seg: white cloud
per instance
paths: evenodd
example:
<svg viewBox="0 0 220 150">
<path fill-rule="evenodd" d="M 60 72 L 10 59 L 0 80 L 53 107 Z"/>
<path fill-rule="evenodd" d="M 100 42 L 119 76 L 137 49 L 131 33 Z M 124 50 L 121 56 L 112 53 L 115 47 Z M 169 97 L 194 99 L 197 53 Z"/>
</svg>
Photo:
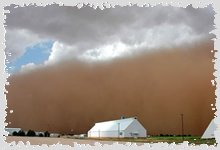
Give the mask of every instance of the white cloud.
<svg viewBox="0 0 220 150">
<path fill-rule="evenodd" d="M 35 69 L 41 65 L 36 65 L 33 63 L 29 63 L 25 65 L 22 65 L 20 71 L 21 72 L 23 73 L 31 71 Z"/>
<path fill-rule="evenodd" d="M 75 46 L 70 46 L 63 43 L 61 43 L 57 41 L 55 42 L 54 42 L 51 50 L 50 55 L 47 61 L 45 61 L 45 64 L 48 64 L 46 65 L 51 64 L 57 62 L 58 62 L 63 59 L 67 59 L 76 57 L 77 50 Z"/>
<path fill-rule="evenodd" d="M 129 46 L 125 45 L 126 44 L 119 42 L 115 42 L 117 43 L 113 43 L 108 45 L 104 45 L 101 47 L 93 49 L 90 49 L 86 51 L 80 56 L 79 55 L 79 59 L 83 60 L 87 59 L 85 60 L 108 60 L 116 57 L 125 56 L 129 54 L 130 53 L 129 50 L 128 52 Z"/>
</svg>

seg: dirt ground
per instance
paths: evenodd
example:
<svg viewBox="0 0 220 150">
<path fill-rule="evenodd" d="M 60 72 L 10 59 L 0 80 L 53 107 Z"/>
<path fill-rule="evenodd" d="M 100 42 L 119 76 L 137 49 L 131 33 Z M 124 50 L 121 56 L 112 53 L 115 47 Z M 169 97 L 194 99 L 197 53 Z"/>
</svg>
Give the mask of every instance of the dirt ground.
<svg viewBox="0 0 220 150">
<path fill-rule="evenodd" d="M 88 143 L 91 146 L 95 146 L 95 144 L 93 143 L 97 142 L 103 145 L 108 144 L 108 145 L 112 145 L 112 144 L 117 142 L 115 141 L 106 141 L 92 140 L 74 139 L 68 139 L 52 137 L 20 137 L 10 136 L 6 136 L 6 138 L 5 142 L 10 143 L 15 142 L 16 144 L 17 145 L 19 141 L 21 141 L 26 145 L 27 143 L 25 142 L 29 141 L 30 143 L 30 145 L 40 145 L 47 144 L 49 146 L 54 144 L 55 146 L 58 143 L 64 145 L 68 145 L 72 147 L 74 147 L 74 142 L 77 142 L 77 144 L 85 144 L 87 146 Z M 128 143 L 124 142 L 118 142 L 119 144 L 128 145 L 129 145 Z M 136 143 L 137 147 L 138 146 L 144 145 L 144 143 Z M 133 144 L 132 142 L 131 144 Z"/>
</svg>

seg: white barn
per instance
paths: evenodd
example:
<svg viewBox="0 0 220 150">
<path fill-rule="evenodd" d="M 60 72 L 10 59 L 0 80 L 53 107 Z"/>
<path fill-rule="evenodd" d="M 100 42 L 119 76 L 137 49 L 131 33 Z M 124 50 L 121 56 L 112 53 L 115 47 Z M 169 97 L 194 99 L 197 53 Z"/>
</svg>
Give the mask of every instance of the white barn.
<svg viewBox="0 0 220 150">
<path fill-rule="evenodd" d="M 214 132 L 217 128 L 217 127 L 214 122 L 214 119 L 212 119 L 210 123 L 203 134 L 201 138 L 202 139 L 210 139 L 215 138 L 215 136 Z"/>
<path fill-rule="evenodd" d="M 129 118 L 117 120 L 103 122 L 97 123 L 88 131 L 88 137 L 91 138 L 146 138 L 147 134 L 147 132 L 146 130 L 140 123 L 135 116 L 134 118 Z"/>
</svg>

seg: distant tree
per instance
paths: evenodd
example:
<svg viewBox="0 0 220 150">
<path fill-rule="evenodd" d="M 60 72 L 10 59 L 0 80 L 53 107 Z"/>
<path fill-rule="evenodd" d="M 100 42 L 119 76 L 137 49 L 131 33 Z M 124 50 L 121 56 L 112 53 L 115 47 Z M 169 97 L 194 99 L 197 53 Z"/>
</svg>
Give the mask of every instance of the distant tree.
<svg viewBox="0 0 220 150">
<path fill-rule="evenodd" d="M 43 137 L 44 136 L 41 132 L 39 135 L 39 137 Z"/>
<path fill-rule="evenodd" d="M 35 136 L 36 135 L 35 131 L 31 130 L 28 130 L 27 135 L 28 136 Z"/>
<path fill-rule="evenodd" d="M 46 137 L 50 137 L 50 133 L 47 131 L 45 132 L 44 133 L 45 138 Z"/>
<path fill-rule="evenodd" d="M 161 134 L 159 135 L 162 137 L 165 135 Z"/>
<path fill-rule="evenodd" d="M 189 138 L 191 135 L 192 134 L 188 134 Z"/>
<path fill-rule="evenodd" d="M 17 135 L 20 136 L 25 136 L 25 132 L 22 130 L 20 130 Z"/>
<path fill-rule="evenodd" d="M 17 136 L 18 134 L 17 130 L 16 132 L 15 130 L 12 134 L 13 136 Z"/>
</svg>

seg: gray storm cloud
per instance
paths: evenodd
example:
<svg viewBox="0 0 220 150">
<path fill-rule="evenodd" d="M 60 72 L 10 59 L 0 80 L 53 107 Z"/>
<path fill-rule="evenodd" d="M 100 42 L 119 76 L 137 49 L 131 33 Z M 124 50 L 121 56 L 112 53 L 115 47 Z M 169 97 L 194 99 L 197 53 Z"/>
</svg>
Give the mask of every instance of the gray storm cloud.
<svg viewBox="0 0 220 150">
<path fill-rule="evenodd" d="M 205 38 L 214 38 L 214 36 L 208 33 L 214 29 L 214 15 L 215 13 L 211 5 L 204 8 L 194 8 L 190 5 L 185 8 L 180 8 L 169 6 L 166 7 L 159 5 L 152 7 L 147 7 L 129 6 L 123 7 L 117 6 L 114 8 L 107 8 L 103 10 L 99 9 L 100 8 L 95 9 L 89 6 L 85 6 L 82 8 L 67 6 L 60 6 L 55 4 L 44 7 L 29 6 L 13 8 L 15 7 L 13 5 L 4 8 L 11 12 L 7 14 L 6 23 L 7 24 L 6 31 L 6 37 L 11 40 L 6 40 L 6 51 L 12 52 L 13 56 L 9 59 L 14 60 L 22 55 L 27 47 L 25 44 L 34 43 L 38 40 L 52 40 L 56 41 L 60 44 L 66 46 L 73 47 L 64 57 L 72 55 L 73 56 L 80 55 L 89 50 L 98 48 L 102 46 L 120 42 L 134 49 L 142 47 L 158 47 L 173 46 L 195 42 Z M 9 33 L 13 31 L 18 37 L 13 40 L 13 35 Z M 29 40 L 20 40 L 19 41 L 19 36 L 23 38 L 28 36 Z M 23 43 L 24 46 L 16 47 L 17 43 Z M 27 32 L 20 34 L 15 33 L 22 30 Z"/>
</svg>

